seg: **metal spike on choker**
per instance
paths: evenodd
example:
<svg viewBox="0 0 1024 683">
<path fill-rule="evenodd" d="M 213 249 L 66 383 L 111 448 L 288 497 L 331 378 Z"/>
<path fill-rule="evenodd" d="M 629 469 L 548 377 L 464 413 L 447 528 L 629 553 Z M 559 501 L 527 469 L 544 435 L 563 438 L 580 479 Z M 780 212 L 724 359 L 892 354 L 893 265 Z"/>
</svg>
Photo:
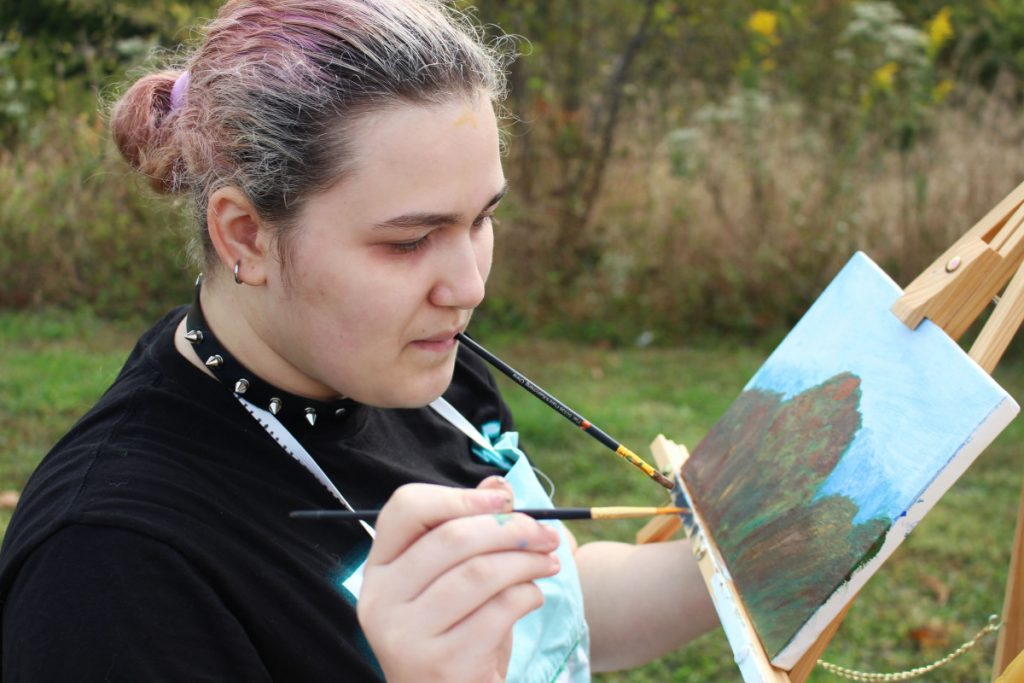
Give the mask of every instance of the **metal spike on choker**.
<svg viewBox="0 0 1024 683">
<path fill-rule="evenodd" d="M 204 318 L 200 303 L 200 290 L 203 277 L 201 273 L 196 281 L 194 299 L 186 317 L 186 329 L 185 338 L 189 341 L 198 357 L 222 384 L 231 388 L 236 396 L 242 396 L 251 403 L 267 410 L 288 427 L 300 425 L 310 428 L 344 419 L 359 405 L 356 401 L 344 398 L 331 401 L 321 401 L 289 393 L 266 382 L 234 358 L 223 346 L 210 329 Z"/>
</svg>

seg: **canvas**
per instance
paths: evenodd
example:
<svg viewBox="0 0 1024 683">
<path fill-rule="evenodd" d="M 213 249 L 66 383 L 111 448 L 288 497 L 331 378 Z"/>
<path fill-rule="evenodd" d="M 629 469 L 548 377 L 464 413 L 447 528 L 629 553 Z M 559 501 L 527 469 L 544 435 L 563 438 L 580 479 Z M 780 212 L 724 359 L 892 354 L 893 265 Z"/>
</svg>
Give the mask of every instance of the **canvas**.
<svg viewBox="0 0 1024 683">
<path fill-rule="evenodd" d="M 703 534 L 712 540 L 774 666 L 789 669 L 928 510 L 1020 409 L 1014 401 L 941 330 L 927 320 L 912 331 L 889 311 L 902 290 L 864 254 L 855 255 L 763 365 L 681 468 L 681 484 Z"/>
</svg>

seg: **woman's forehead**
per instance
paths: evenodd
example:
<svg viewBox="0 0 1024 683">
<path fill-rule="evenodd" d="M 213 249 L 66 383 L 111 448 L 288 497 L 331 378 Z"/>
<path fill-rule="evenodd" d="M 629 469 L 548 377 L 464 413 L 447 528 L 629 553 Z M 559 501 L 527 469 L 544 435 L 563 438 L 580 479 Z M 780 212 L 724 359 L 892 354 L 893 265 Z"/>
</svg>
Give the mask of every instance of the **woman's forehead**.
<svg viewBox="0 0 1024 683">
<path fill-rule="evenodd" d="M 414 198 L 418 194 L 430 195 L 440 189 L 480 195 L 478 201 L 486 201 L 503 187 L 504 179 L 501 164 L 497 122 L 490 101 L 482 97 L 475 103 L 459 99 L 440 105 L 403 105 L 380 112 L 367 119 L 353 140 L 352 172 L 337 187 L 339 192 L 363 199 L 377 201 L 386 198 L 400 203 L 402 197 Z"/>
</svg>

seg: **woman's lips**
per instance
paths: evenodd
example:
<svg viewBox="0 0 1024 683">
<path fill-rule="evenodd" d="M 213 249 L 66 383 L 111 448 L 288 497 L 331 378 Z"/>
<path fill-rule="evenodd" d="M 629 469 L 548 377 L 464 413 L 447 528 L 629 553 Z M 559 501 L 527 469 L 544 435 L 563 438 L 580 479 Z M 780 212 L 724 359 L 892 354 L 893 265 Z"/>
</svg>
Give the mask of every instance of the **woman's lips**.
<svg viewBox="0 0 1024 683">
<path fill-rule="evenodd" d="M 447 352 L 453 349 L 456 345 L 455 332 L 446 332 L 429 338 L 417 340 L 412 343 L 415 347 L 426 351 L 437 352 Z"/>
</svg>

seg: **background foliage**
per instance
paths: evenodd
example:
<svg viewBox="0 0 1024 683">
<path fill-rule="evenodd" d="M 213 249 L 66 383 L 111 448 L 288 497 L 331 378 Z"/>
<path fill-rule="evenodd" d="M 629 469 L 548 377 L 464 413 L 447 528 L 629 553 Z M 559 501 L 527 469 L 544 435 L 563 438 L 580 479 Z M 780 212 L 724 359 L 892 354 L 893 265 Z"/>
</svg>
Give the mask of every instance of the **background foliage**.
<svg viewBox="0 0 1024 683">
<path fill-rule="evenodd" d="M 1024 70 L 1024 6 L 1014 0 L 882 2 L 843 0 L 732 0 L 715 4 L 693 0 L 480 0 L 472 10 L 493 34 L 495 25 L 522 38 L 510 78 L 507 170 L 513 189 L 499 227 L 498 260 L 482 325 L 523 328 L 610 342 L 669 341 L 716 333 L 760 334 L 788 328 L 853 250 L 863 249 L 904 283 L 1024 176 L 1018 153 L 1024 129 L 1017 113 Z M 188 296 L 183 232 L 191 228 L 182 207 L 154 198 L 115 155 L 105 133 L 101 110 L 156 51 L 174 51 L 187 44 L 218 3 L 192 0 L 41 0 L 0 6 L 0 258 L 0 307 L 17 308 L 46 304 L 91 308 L 107 316 L 151 315 Z"/>
</svg>

